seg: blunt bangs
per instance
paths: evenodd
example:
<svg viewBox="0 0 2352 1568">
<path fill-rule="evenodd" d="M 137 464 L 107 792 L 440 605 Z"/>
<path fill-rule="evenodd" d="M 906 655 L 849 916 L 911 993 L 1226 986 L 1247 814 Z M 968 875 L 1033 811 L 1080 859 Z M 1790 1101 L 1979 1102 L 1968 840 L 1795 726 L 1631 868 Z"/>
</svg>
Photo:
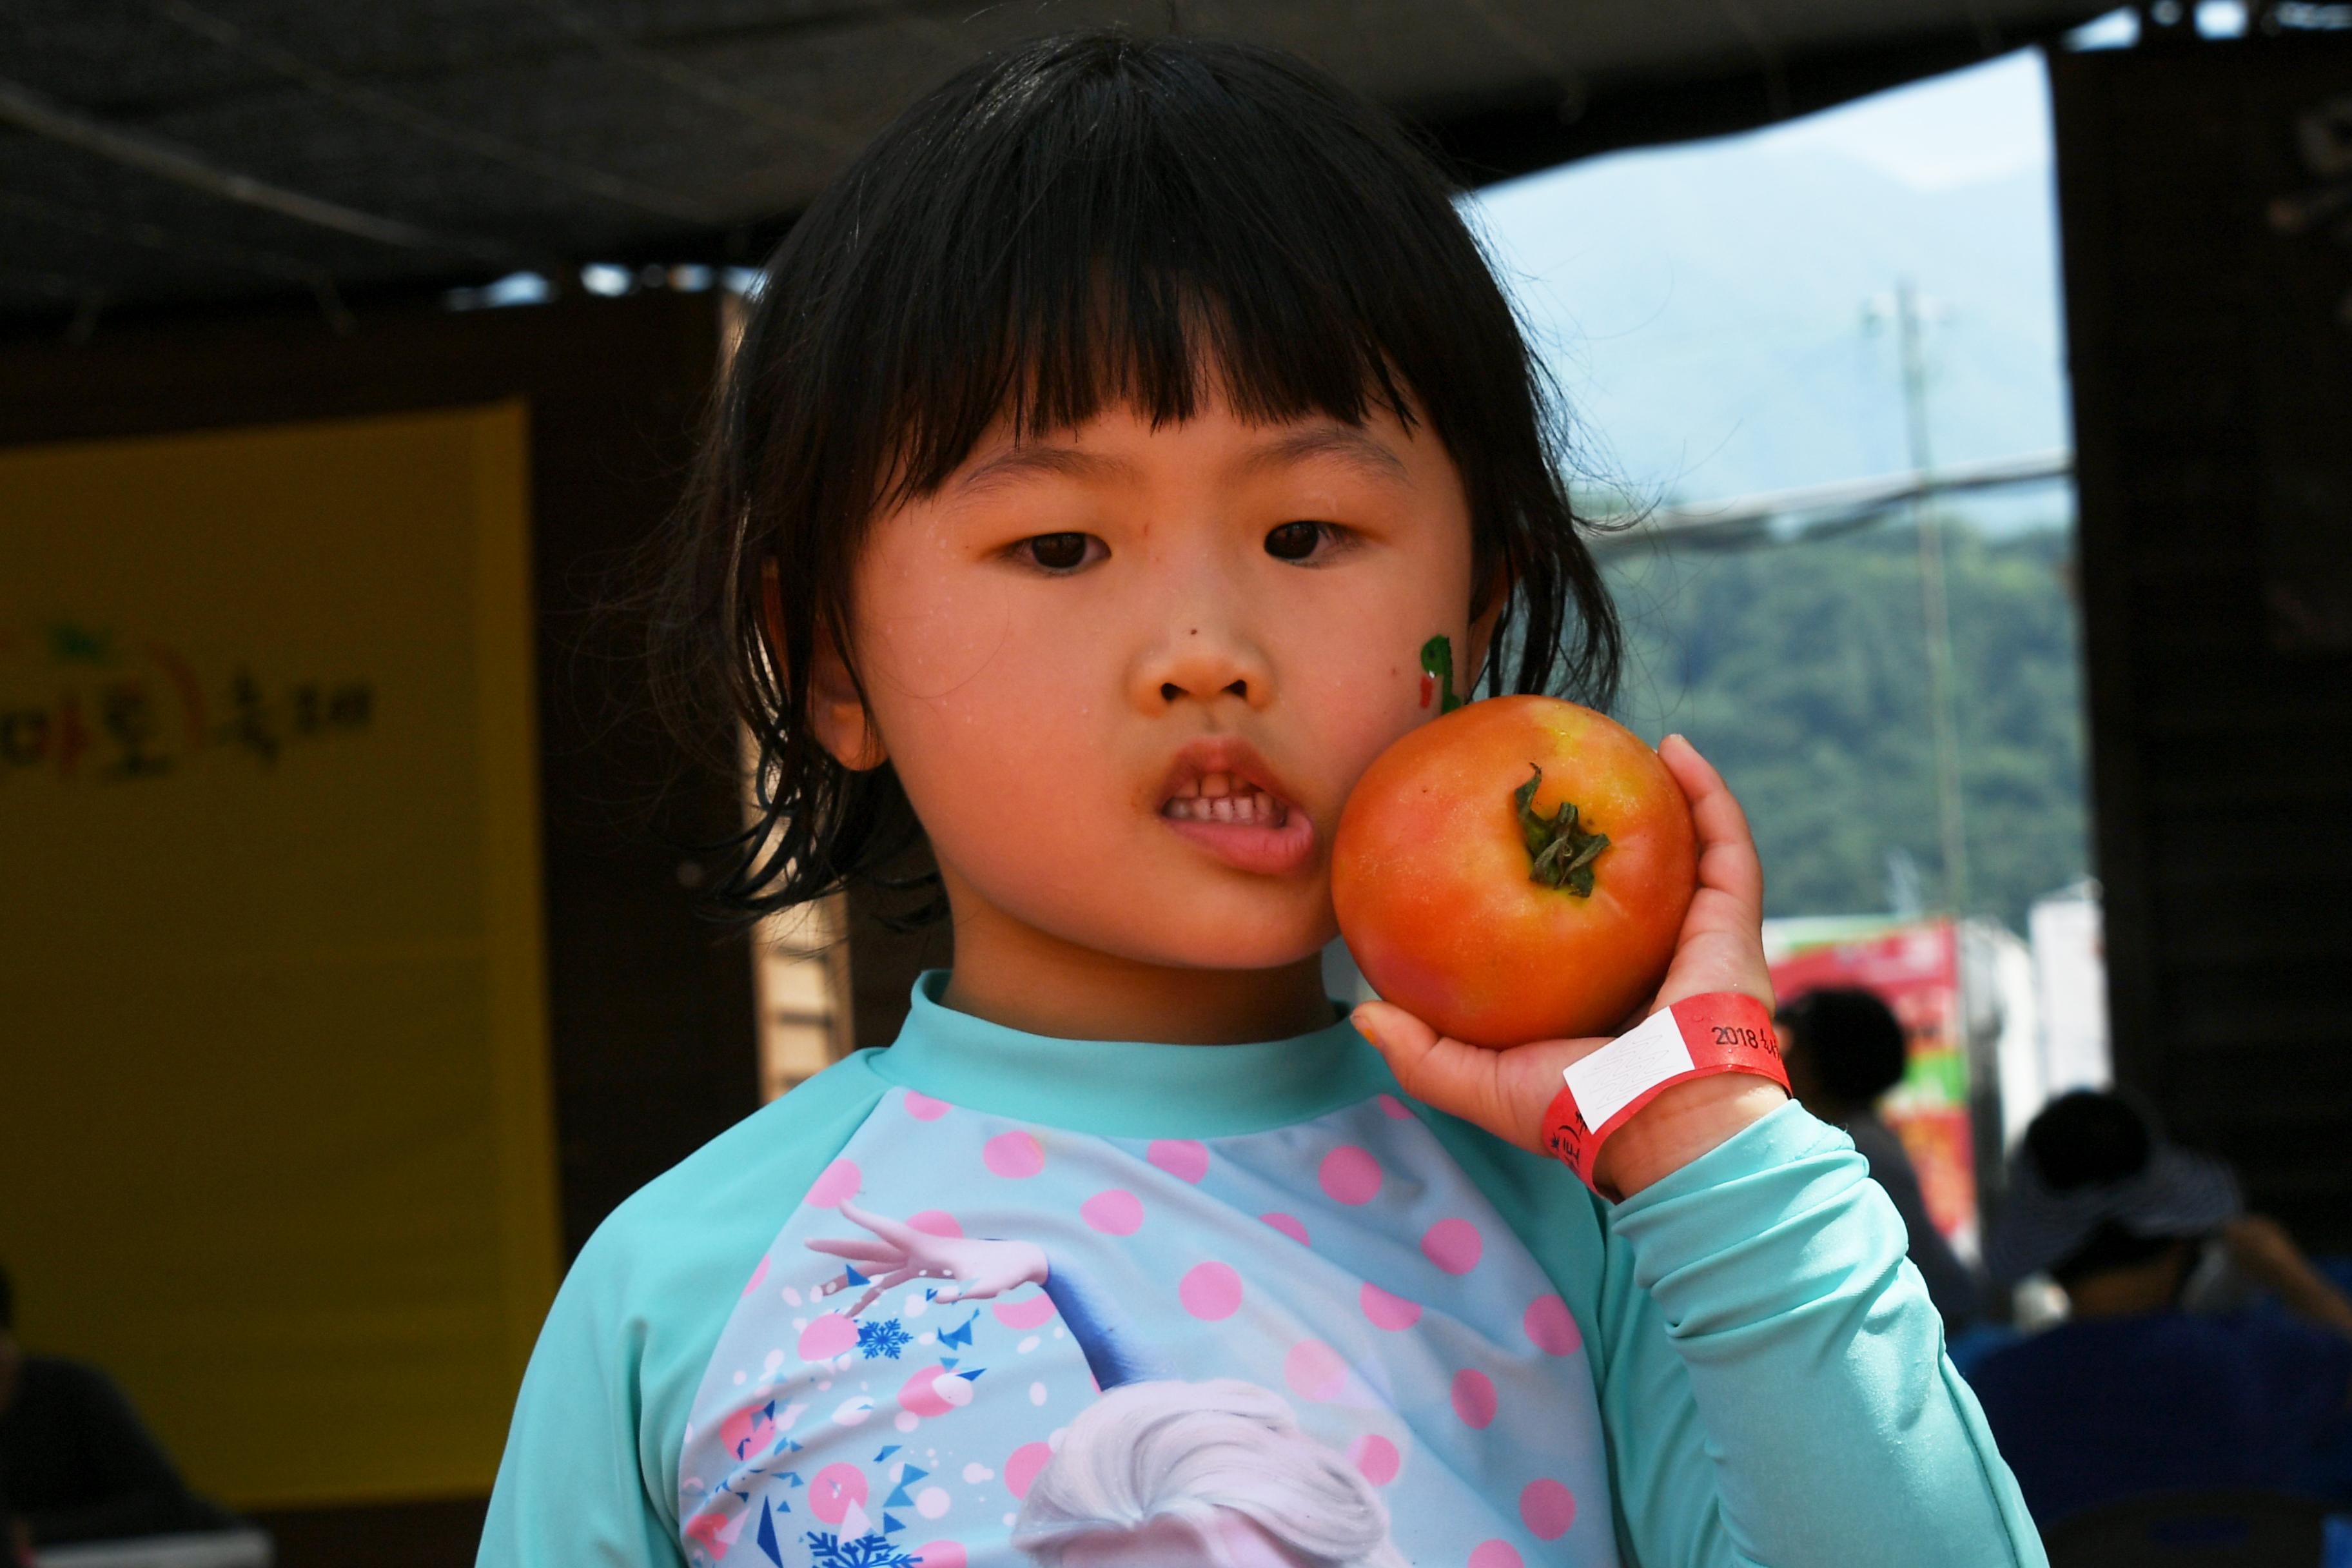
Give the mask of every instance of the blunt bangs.
<svg viewBox="0 0 2352 1568">
<path fill-rule="evenodd" d="M 1436 165 L 1381 111 L 1299 60 L 1252 47 L 1109 33 L 1041 40 L 973 67 L 916 103 L 865 151 L 796 224 L 766 268 L 719 399 L 694 487 L 671 537 L 653 652 L 664 707 L 703 710 L 687 732 L 711 735 L 714 700 L 759 737 L 758 815 L 719 899 L 739 912 L 765 913 L 859 882 L 887 884 L 921 835 L 891 769 L 844 770 L 811 733 L 808 672 L 821 647 L 854 653 L 852 577 L 865 531 L 877 513 L 940 487 L 1002 420 L 1018 438 L 1071 427 L 1122 405 L 1160 424 L 1182 423 L 1217 395 L 1242 419 L 1274 424 L 1318 415 L 1357 426 L 1380 407 L 1444 442 L 1467 490 L 1480 579 L 1508 596 L 1486 679 L 1488 692 L 1559 690 L 1601 707 L 1614 695 L 1620 631 L 1565 492 L 1565 438 L 1553 394 Z M 907 913 L 911 924 L 944 912 L 935 896 Z"/>
</svg>

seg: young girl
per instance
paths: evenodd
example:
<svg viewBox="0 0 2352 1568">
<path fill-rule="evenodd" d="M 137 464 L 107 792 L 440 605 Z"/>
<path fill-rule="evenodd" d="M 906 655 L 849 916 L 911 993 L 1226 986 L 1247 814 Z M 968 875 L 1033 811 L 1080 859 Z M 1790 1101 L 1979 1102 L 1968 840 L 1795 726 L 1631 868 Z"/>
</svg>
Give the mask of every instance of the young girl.
<svg viewBox="0 0 2352 1568">
<path fill-rule="evenodd" d="M 1341 1019 L 1319 985 L 1332 832 L 1349 785 L 1384 746 L 1425 719 L 1415 651 L 1443 634 L 1494 691 L 1565 687 L 1606 700 L 1617 627 L 1563 493 L 1538 373 L 1443 179 L 1380 113 L 1297 61 L 1248 48 L 1104 35 L 1037 43 L 970 71 L 910 109 L 804 216 L 771 264 L 738 356 L 675 573 L 686 694 L 724 693 L 763 738 L 761 850 L 731 889 L 751 908 L 782 908 L 884 871 L 919 833 L 936 858 L 956 955 L 917 986 L 904 1033 L 799 1087 L 634 1196 L 584 1249 L 550 1317 L 522 1391 L 480 1555 L 497 1568 L 692 1563 L 814 1568 L 1623 1564 L 2010 1564 L 2042 1561 L 2014 1486 L 1952 1369 L 1895 1212 L 1847 1142 L 1755 1075 L 1675 1083 L 1605 1142 L 1590 1188 L 1540 1149 L 1544 1116 L 1597 1039 L 1476 1050 L 1379 1004 Z M 1711 993 L 1769 1000 L 1753 844 L 1730 793 L 1685 742 L 1661 753 L 1692 802 L 1703 879 L 1657 1006 Z"/>
</svg>

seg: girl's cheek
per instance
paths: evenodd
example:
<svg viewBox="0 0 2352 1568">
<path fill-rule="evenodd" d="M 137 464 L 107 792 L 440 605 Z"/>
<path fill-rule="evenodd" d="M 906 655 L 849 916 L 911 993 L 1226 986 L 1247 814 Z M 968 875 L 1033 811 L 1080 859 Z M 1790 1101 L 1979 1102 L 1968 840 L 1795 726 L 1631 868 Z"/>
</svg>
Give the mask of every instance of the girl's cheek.
<svg viewBox="0 0 2352 1568">
<path fill-rule="evenodd" d="M 948 700 L 982 679 L 1006 651 L 1013 626 L 1003 590 L 985 583 L 947 584 L 916 572 L 885 575 L 871 584 L 861 622 L 861 637 L 874 679 L 917 700 Z"/>
</svg>

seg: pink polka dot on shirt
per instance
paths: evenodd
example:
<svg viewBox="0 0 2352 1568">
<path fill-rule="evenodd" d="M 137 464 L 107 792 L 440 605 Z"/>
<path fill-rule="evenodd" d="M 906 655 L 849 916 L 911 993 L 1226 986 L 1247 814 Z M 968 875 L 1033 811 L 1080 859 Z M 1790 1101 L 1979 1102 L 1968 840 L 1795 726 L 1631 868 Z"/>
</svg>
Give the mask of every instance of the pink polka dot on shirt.
<svg viewBox="0 0 2352 1568">
<path fill-rule="evenodd" d="M 1144 1216 L 1143 1205 L 1133 1193 L 1121 1189 L 1108 1189 L 1088 1198 L 1080 1206 L 1080 1217 L 1095 1231 L 1119 1237 L 1132 1236 L 1141 1226 Z"/>
<path fill-rule="evenodd" d="M 828 1164 L 807 1192 L 804 1202 L 810 1207 L 833 1208 L 856 1196 L 862 1186 L 862 1173 L 856 1163 L 845 1158 L 839 1158 Z"/>
<path fill-rule="evenodd" d="M 809 1482 L 809 1503 L 812 1512 L 825 1524 L 841 1524 L 852 1504 L 863 1506 L 869 1495 L 867 1480 L 861 1469 L 854 1464 L 836 1462 L 818 1470 Z"/>
<path fill-rule="evenodd" d="M 1437 1221 L 1423 1234 L 1421 1244 L 1424 1255 L 1440 1268 L 1453 1275 L 1464 1275 L 1475 1268 L 1483 1255 L 1483 1237 L 1474 1223 L 1461 1217 L 1449 1217 Z"/>
<path fill-rule="evenodd" d="M 1193 1318 L 1215 1322 L 1230 1317 L 1239 1309 L 1243 1297 L 1243 1283 L 1236 1270 L 1223 1262 L 1211 1261 L 1197 1265 L 1183 1276 L 1179 1288 L 1180 1301 Z"/>
<path fill-rule="evenodd" d="M 1152 1165 L 1189 1184 L 1197 1184 L 1205 1176 L 1209 1163 L 1209 1154 L 1203 1143 L 1192 1140 L 1157 1140 L 1149 1144 L 1147 1158 Z"/>
<path fill-rule="evenodd" d="M 904 1093 L 904 1105 L 908 1115 L 918 1120 L 927 1121 L 936 1121 L 945 1116 L 950 1108 L 948 1102 L 927 1096 L 908 1089 Z"/>
<path fill-rule="evenodd" d="M 1377 1487 L 1385 1486 L 1394 1479 L 1401 1468 L 1401 1457 L 1396 1446 L 1389 1439 L 1374 1433 L 1358 1436 L 1349 1446 L 1349 1458 L 1367 1481 Z"/>
<path fill-rule="evenodd" d="M 1531 1302 L 1523 1316 L 1523 1329 L 1531 1342 L 1547 1353 L 1564 1356 L 1576 1352 L 1581 1346 L 1580 1331 L 1563 1299 L 1557 1295 L 1544 1295 Z"/>
<path fill-rule="evenodd" d="M 1034 1135 L 1024 1130 L 1001 1134 L 987 1141 L 982 1151 L 985 1167 L 998 1176 L 1016 1179 L 1034 1176 L 1044 1169 L 1045 1156 L 1042 1145 Z"/>
<path fill-rule="evenodd" d="M 1378 1162 L 1367 1150 L 1356 1145 L 1340 1145 L 1325 1155 L 1318 1171 L 1321 1190 L 1335 1202 L 1350 1205 L 1361 1205 L 1371 1202 L 1381 1188 L 1382 1174 Z"/>
<path fill-rule="evenodd" d="M 1331 1347 L 1317 1340 L 1303 1340 L 1294 1344 L 1285 1357 L 1285 1381 L 1291 1390 L 1304 1397 L 1324 1401 L 1334 1400 L 1344 1391 L 1348 1374 L 1348 1364 Z"/>
<path fill-rule="evenodd" d="M 1375 1327 L 1385 1331 L 1399 1331 L 1412 1328 L 1421 1319 L 1423 1309 L 1420 1304 L 1385 1290 L 1368 1281 L 1360 1288 L 1360 1307 L 1367 1320 Z"/>
<path fill-rule="evenodd" d="M 1546 1541 L 1556 1540 L 1572 1525 L 1577 1511 L 1574 1496 L 1565 1485 L 1555 1479 L 1543 1479 L 1528 1483 L 1520 1495 L 1520 1511 L 1523 1523 L 1538 1538 Z"/>
<path fill-rule="evenodd" d="M 1455 1373 L 1451 1387 L 1452 1405 L 1458 1417 L 1470 1427 L 1483 1430 L 1492 1423 L 1496 1414 L 1498 1402 L 1496 1388 L 1490 1377 L 1476 1369 L 1462 1369 Z"/>
<path fill-rule="evenodd" d="M 1309 1245 L 1309 1237 L 1306 1227 L 1300 1220 L 1289 1214 L 1276 1212 L 1259 1215 L 1262 1221 L 1303 1246 Z"/>
<path fill-rule="evenodd" d="M 992 1304 L 992 1315 L 1007 1328 L 1018 1331 L 1025 1331 L 1041 1326 L 1052 1319 L 1055 1311 L 1052 1300 L 1042 1292 L 1025 1300 L 1009 1302 L 1000 1301 Z"/>
<path fill-rule="evenodd" d="M 1003 1478 L 1007 1488 L 1015 1498 L 1025 1499 L 1037 1475 L 1053 1457 L 1053 1450 L 1045 1442 L 1032 1442 L 1016 1448 L 1007 1458 L 1003 1468 Z"/>
<path fill-rule="evenodd" d="M 814 1319 L 801 1331 L 796 1347 L 803 1361 L 824 1361 L 845 1352 L 856 1346 L 858 1337 L 857 1327 L 851 1320 L 837 1312 L 829 1312 Z"/>
</svg>

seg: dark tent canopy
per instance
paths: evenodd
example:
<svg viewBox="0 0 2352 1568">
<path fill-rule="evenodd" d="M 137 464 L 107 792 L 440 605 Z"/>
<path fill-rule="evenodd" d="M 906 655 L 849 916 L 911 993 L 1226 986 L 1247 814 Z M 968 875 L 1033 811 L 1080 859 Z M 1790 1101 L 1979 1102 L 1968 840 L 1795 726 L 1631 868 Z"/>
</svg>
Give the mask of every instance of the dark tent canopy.
<svg viewBox="0 0 2352 1568">
<path fill-rule="evenodd" d="M 2043 38 L 2105 8 L 2097 0 L 12 0 L 0 17 L 0 315 L 21 329 L 117 309 L 312 295 L 328 306 L 370 292 L 478 281 L 523 268 L 562 276 L 586 260 L 751 262 L 835 168 L 914 93 L 992 46 L 1043 32 L 1108 24 L 1245 37 L 1307 54 L 1429 128 L 1473 179 L 1522 172 L 1599 150 L 1746 128 Z"/>
</svg>

